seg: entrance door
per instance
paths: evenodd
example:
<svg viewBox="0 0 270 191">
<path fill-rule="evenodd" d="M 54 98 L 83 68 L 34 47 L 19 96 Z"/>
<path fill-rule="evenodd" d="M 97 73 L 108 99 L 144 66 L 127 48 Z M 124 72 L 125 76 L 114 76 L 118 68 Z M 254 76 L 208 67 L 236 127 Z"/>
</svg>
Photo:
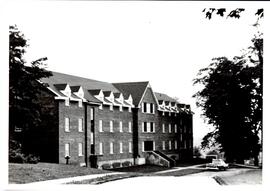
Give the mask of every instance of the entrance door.
<svg viewBox="0 0 270 191">
<path fill-rule="evenodd" d="M 144 141 L 144 150 L 147 151 L 153 151 L 154 149 L 154 145 L 153 141 Z"/>
</svg>

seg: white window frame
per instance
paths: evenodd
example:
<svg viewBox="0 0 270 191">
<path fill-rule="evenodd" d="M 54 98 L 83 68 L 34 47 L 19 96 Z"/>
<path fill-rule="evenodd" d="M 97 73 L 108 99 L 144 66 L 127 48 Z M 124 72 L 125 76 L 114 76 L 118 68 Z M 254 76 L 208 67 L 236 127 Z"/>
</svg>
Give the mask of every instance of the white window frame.
<svg viewBox="0 0 270 191">
<path fill-rule="evenodd" d="M 82 107 L 82 100 L 79 100 L 78 103 L 78 107 Z"/>
<path fill-rule="evenodd" d="M 174 145 L 175 143 L 175 150 L 179 149 L 178 148 L 178 143 L 176 139 Z"/>
<path fill-rule="evenodd" d="M 182 143 L 183 138 L 182 133 L 180 135 L 180 140 Z"/>
<path fill-rule="evenodd" d="M 123 111 L 123 107 L 121 106 L 119 106 L 119 111 L 122 112 Z"/>
<path fill-rule="evenodd" d="M 110 105 L 110 111 L 113 111 L 113 105 Z"/>
<path fill-rule="evenodd" d="M 90 120 L 92 121 L 94 118 L 94 108 L 90 108 Z"/>
<path fill-rule="evenodd" d="M 133 142 L 129 141 L 129 153 L 132 153 L 132 143 Z"/>
<path fill-rule="evenodd" d="M 103 143 L 101 141 L 99 144 L 99 154 L 102 155 L 103 155 Z"/>
<path fill-rule="evenodd" d="M 90 138 L 90 144 L 94 144 L 94 133 L 92 132 L 91 131 L 90 136 L 91 140 Z"/>
<path fill-rule="evenodd" d="M 162 150 L 166 150 L 166 148 L 165 141 L 162 141 Z"/>
<path fill-rule="evenodd" d="M 83 143 L 78 143 L 78 156 L 83 156 Z"/>
<path fill-rule="evenodd" d="M 177 133 L 177 124 L 175 124 L 174 127 L 175 133 Z"/>
<path fill-rule="evenodd" d="M 163 133 L 167 132 L 165 130 L 165 124 L 162 124 L 162 133 Z"/>
<path fill-rule="evenodd" d="M 114 150 L 113 146 L 113 142 L 110 142 L 110 154 L 111 154 L 115 153 L 113 152 Z"/>
<path fill-rule="evenodd" d="M 78 121 L 78 130 L 79 132 L 83 132 L 83 118 L 79 118 Z"/>
<path fill-rule="evenodd" d="M 68 156 L 70 156 L 70 143 L 65 143 L 65 157 Z"/>
<path fill-rule="evenodd" d="M 70 118 L 66 117 L 65 118 L 65 132 L 70 132 Z"/>
<path fill-rule="evenodd" d="M 128 107 L 128 112 L 131 112 L 131 107 Z"/>
<path fill-rule="evenodd" d="M 69 98 L 66 98 L 65 101 L 65 106 L 70 106 L 70 102 Z"/>
<path fill-rule="evenodd" d="M 144 141 L 142 141 L 142 152 L 145 152 L 144 147 Z"/>
<path fill-rule="evenodd" d="M 110 128 L 110 132 L 113 132 L 113 121 L 111 119 L 109 123 Z"/>
<path fill-rule="evenodd" d="M 99 132 L 103 132 L 102 120 L 99 120 Z"/>
<path fill-rule="evenodd" d="M 169 133 L 172 133 L 172 128 L 170 123 L 169 126 Z"/>
<path fill-rule="evenodd" d="M 123 143 L 121 142 L 119 142 L 119 153 L 123 153 Z"/>
<path fill-rule="evenodd" d="M 129 120 L 128 125 L 129 133 L 133 132 L 132 131 L 132 124 Z"/>
<path fill-rule="evenodd" d="M 169 150 L 172 150 L 172 142 L 173 141 L 169 140 Z"/>
<path fill-rule="evenodd" d="M 119 132 L 123 132 L 123 128 L 122 121 L 120 121 L 119 124 Z"/>
<path fill-rule="evenodd" d="M 152 104 L 148 103 L 146 105 L 146 113 L 152 113 L 150 112 L 151 110 L 151 105 Z"/>
</svg>

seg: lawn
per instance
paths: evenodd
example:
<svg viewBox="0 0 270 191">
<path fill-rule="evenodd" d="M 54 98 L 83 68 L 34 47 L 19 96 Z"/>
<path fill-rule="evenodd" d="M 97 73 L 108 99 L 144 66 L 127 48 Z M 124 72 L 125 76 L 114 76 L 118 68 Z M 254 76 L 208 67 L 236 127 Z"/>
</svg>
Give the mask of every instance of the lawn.
<svg viewBox="0 0 270 191">
<path fill-rule="evenodd" d="M 155 172 L 162 171 L 170 169 L 171 168 L 159 166 L 153 165 L 138 165 L 136 166 L 124 167 L 122 168 L 112 169 L 112 171 L 122 172 L 135 173 L 151 173 Z"/>
<path fill-rule="evenodd" d="M 87 175 L 92 174 L 109 173 L 113 171 L 108 171 L 97 169 L 85 167 L 81 167 L 72 165 L 58 164 L 47 163 L 29 164 L 20 164 L 10 163 L 9 166 L 9 183 L 14 183 L 18 184 L 23 183 L 28 183 L 32 182 L 48 180 L 62 178 L 70 177 Z"/>
</svg>

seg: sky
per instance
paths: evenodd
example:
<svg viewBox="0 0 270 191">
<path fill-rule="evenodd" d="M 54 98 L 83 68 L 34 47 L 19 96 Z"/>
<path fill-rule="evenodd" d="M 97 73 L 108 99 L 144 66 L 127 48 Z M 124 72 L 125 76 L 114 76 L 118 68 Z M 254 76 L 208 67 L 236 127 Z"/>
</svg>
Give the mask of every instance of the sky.
<svg viewBox="0 0 270 191">
<path fill-rule="evenodd" d="M 212 127 L 206 124 L 201 115 L 201 109 L 195 106 L 196 100 L 191 96 L 198 91 L 200 87 L 193 86 L 193 81 L 199 69 L 209 66 L 212 58 L 223 56 L 232 57 L 241 54 L 241 50 L 246 48 L 250 45 L 250 41 L 257 29 L 252 26 L 256 19 L 254 15 L 257 9 L 263 7 L 267 15 L 268 2 L 178 2 L 174 1 L 166 2 L 155 1 L 141 2 L 53 1 L 24 2 L 18 1 L 5 1 L 0 5 L 1 30 L 0 36 L 1 64 L 0 74 L 1 97 L 0 101 L 2 117 L 1 124 L 8 127 L 8 113 L 4 108 L 8 108 L 8 61 L 8 54 L 1 54 L 8 51 L 8 25 L 16 24 L 29 40 L 29 45 L 25 58 L 29 62 L 42 57 L 47 57 L 47 69 L 97 80 L 111 82 L 149 81 L 154 91 L 165 93 L 172 97 L 177 97 L 181 103 L 190 104 L 195 114 L 193 118 L 194 138 L 194 144 L 199 145 L 202 138 Z M 215 16 L 212 20 L 207 20 L 202 12 L 205 7 L 212 7 L 232 9 L 240 7 L 246 9 L 240 19 L 227 19 Z M 264 72 L 264 97 L 269 97 L 269 91 L 265 91 L 267 87 L 267 76 Z M 267 116 L 268 108 L 264 107 L 264 126 L 267 126 Z M 1 136 L 0 145 L 6 145 L 8 136 Z M 260 30 L 268 34 L 270 32 L 262 26 Z M 2 127 L 0 135 L 8 133 Z M 7 172 L 7 166 L 3 166 L 1 170 Z M 263 70 L 268 71 L 269 67 L 265 65 Z M 2 147 L 0 152 L 8 153 Z M 2 154 L 1 161 L 7 160 Z M 269 168 L 266 162 L 263 168 Z M 264 99 L 264 106 L 266 105 L 267 99 Z M 263 133 L 266 134 L 267 127 Z"/>
<path fill-rule="evenodd" d="M 37 3 L 20 3 L 12 4 L 12 13 L 9 18 L 9 24 L 16 24 L 29 40 L 29 45 L 25 58 L 29 62 L 42 57 L 47 57 L 47 69 L 55 71 L 107 82 L 149 81 L 154 91 L 165 93 L 172 97 L 177 97 L 181 103 L 190 104 L 192 109 L 195 113 L 194 118 L 194 144 L 199 145 L 202 138 L 212 127 L 206 124 L 201 116 L 201 110 L 195 106 L 196 100 L 191 96 L 198 91 L 200 87 L 193 86 L 193 81 L 199 69 L 209 66 L 213 57 L 226 56 L 230 57 L 242 54 L 241 50 L 246 48 L 250 45 L 250 41 L 257 30 L 253 25 L 256 19 L 254 15 L 257 9 L 263 7 L 257 3 L 239 4 L 246 9 L 242 15 L 241 19 L 227 19 L 216 16 L 210 20 L 206 19 L 202 10 L 209 5 L 190 2 L 90 2 L 83 1 L 77 2 L 47 2 L 41 1 Z M 239 6 L 223 2 L 222 6 L 231 9 Z"/>
</svg>

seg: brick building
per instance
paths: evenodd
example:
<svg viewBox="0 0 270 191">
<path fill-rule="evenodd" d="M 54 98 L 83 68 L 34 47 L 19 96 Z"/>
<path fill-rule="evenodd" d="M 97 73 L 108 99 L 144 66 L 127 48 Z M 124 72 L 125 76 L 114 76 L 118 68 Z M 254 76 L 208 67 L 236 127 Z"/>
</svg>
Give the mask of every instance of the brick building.
<svg viewBox="0 0 270 191">
<path fill-rule="evenodd" d="M 61 163 L 66 163 L 66 156 L 69 156 L 69 163 L 105 168 L 147 163 L 169 166 L 172 166 L 176 160 L 184 160 L 192 157 L 193 140 L 192 123 L 192 113 L 189 105 L 182 104 L 165 94 L 154 92 L 149 83 L 150 82 L 109 83 L 53 72 L 53 76 L 41 80 L 47 87 L 47 91 L 42 93 L 40 99 L 43 105 L 43 116 L 44 124 L 37 132 L 33 133 L 33 141 L 37 143 L 35 145 L 36 151 L 41 157 L 42 161 Z"/>
</svg>

